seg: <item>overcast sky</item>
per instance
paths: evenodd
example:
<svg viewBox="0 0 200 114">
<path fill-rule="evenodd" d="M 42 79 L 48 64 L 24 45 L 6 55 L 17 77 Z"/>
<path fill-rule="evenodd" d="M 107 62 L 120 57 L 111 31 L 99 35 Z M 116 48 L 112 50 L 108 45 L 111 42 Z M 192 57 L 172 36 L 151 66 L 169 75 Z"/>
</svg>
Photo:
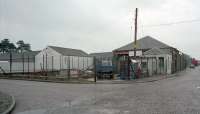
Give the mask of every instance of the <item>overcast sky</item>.
<svg viewBox="0 0 200 114">
<path fill-rule="evenodd" d="M 111 51 L 133 41 L 133 33 L 131 30 L 131 25 L 133 25 L 134 11 L 137 6 L 139 9 L 139 24 L 138 37 L 140 38 L 144 36 L 149 35 L 190 55 L 194 57 L 200 58 L 200 22 L 187 23 L 168 26 L 152 27 L 141 27 L 144 25 L 153 25 L 188 20 L 200 19 L 200 0 L 97 0 L 25 0 L 0 0 L 0 39 L 9 38 L 13 43 L 19 40 L 23 40 L 31 44 L 33 50 L 38 50 L 42 49 L 48 45 L 60 46 L 70 48 L 81 49 L 89 53 L 94 52 Z"/>
</svg>

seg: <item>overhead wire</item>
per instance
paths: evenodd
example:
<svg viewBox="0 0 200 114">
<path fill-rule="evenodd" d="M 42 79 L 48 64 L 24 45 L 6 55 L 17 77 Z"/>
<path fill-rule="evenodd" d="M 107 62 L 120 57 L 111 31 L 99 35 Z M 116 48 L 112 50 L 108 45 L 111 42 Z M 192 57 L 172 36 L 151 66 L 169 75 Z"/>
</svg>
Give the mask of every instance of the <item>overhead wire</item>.
<svg viewBox="0 0 200 114">
<path fill-rule="evenodd" d="M 197 19 L 193 20 L 186 20 L 173 22 L 160 24 L 150 25 L 143 25 L 139 27 L 146 28 L 151 27 L 155 27 L 168 26 L 174 25 L 187 23 L 191 23 L 200 22 L 200 19 Z"/>
</svg>

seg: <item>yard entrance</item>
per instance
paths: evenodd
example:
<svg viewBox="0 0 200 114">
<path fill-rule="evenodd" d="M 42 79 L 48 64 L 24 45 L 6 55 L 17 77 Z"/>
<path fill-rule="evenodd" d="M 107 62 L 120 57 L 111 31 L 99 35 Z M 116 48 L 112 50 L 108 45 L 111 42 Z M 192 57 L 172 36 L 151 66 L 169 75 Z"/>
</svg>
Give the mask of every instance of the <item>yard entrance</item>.
<svg viewBox="0 0 200 114">
<path fill-rule="evenodd" d="M 147 77 L 153 75 L 158 74 L 158 69 L 159 70 L 159 72 L 164 72 L 164 58 L 160 58 L 158 62 L 157 61 L 158 60 L 154 57 L 136 57 L 136 58 L 128 56 L 129 55 L 120 55 L 122 56 L 118 57 L 118 65 L 117 65 L 119 73 L 119 78 L 123 80 L 135 79 L 140 78 Z M 159 62 L 160 67 L 161 66 L 163 67 L 159 69 L 158 68 L 157 66 Z"/>
</svg>

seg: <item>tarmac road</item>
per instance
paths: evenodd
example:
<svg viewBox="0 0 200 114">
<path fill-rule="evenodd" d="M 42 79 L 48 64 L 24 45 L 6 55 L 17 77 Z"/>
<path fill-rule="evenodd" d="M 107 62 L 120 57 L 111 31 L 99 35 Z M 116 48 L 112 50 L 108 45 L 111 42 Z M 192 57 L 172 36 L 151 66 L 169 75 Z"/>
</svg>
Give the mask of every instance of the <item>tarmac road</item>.
<svg viewBox="0 0 200 114">
<path fill-rule="evenodd" d="M 156 81 L 154 82 L 140 83 L 118 84 L 64 84 L 58 83 L 36 82 L 32 81 L 10 80 L 0 80 L 0 91 L 10 94 L 14 95 L 16 102 L 16 107 L 12 114 L 16 114 L 19 112 L 24 112 L 19 114 L 69 114 L 96 114 L 94 113 L 103 114 L 169 114 L 196 114 L 200 113 L 200 69 L 198 66 L 197 68 L 182 72 L 179 76 Z M 23 111 L 34 111 L 32 112 L 26 112 Z"/>
</svg>

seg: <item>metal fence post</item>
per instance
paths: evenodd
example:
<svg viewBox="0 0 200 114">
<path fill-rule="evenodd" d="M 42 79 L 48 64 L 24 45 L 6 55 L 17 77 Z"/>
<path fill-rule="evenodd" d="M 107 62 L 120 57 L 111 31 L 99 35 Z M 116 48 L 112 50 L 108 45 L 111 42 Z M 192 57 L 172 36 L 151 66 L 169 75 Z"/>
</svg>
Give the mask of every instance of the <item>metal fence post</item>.
<svg viewBox="0 0 200 114">
<path fill-rule="evenodd" d="M 94 63 L 93 61 L 94 67 L 94 81 L 96 84 L 97 79 L 96 74 L 96 58 L 94 57 L 93 59 Z"/>
<path fill-rule="evenodd" d="M 70 71 L 70 56 L 68 56 L 68 80 L 70 80 L 70 74 L 71 76 Z"/>
<path fill-rule="evenodd" d="M 53 73 L 54 65 L 54 57 L 52 55 L 52 71 Z"/>
<path fill-rule="evenodd" d="M 143 68 L 142 64 L 143 60 L 142 61 L 143 58 L 141 56 L 141 67 L 140 65 L 141 69 L 141 75 L 144 75 L 143 74 Z M 136 67 L 136 71 L 137 73 L 137 69 Z M 141 78 L 139 76 L 136 77 Z M 142 77 L 143 77 L 144 76 L 142 76 Z"/>
<path fill-rule="evenodd" d="M 151 69 L 152 71 L 151 70 L 152 74 L 153 76 L 153 56 L 152 59 L 152 67 Z"/>
<path fill-rule="evenodd" d="M 12 72 L 12 52 L 10 52 L 10 75 Z"/>
<path fill-rule="evenodd" d="M 35 56 L 33 56 L 33 66 L 34 64 L 33 68 L 34 67 L 33 71 L 35 74 Z"/>
<path fill-rule="evenodd" d="M 22 55 L 22 59 L 23 71 L 23 75 L 24 73 L 24 52 Z"/>
<path fill-rule="evenodd" d="M 165 74 L 167 74 L 167 66 L 168 68 L 167 63 L 167 59 L 166 57 L 165 64 L 165 68 L 166 66 L 165 71 L 166 69 Z"/>
<path fill-rule="evenodd" d="M 130 74 L 130 58 L 131 57 L 127 56 L 128 58 L 127 62 L 127 66 L 128 70 L 127 68 L 128 72 L 128 80 L 132 79 L 129 77 L 131 77 Z"/>
<path fill-rule="evenodd" d="M 73 70 L 74 66 L 74 62 L 73 64 L 74 60 L 73 62 L 73 55 L 72 57 L 72 65 L 71 66 Z"/>
<path fill-rule="evenodd" d="M 78 63 L 77 68 L 78 74 L 78 78 L 80 78 L 80 74 L 79 63 L 79 56 L 77 56 L 78 58 Z"/>
<path fill-rule="evenodd" d="M 48 71 L 48 67 L 47 64 L 48 64 L 47 61 L 48 63 L 47 58 L 47 52 L 46 55 L 46 76 Z"/>
<path fill-rule="evenodd" d="M 149 69 L 148 65 L 149 59 L 147 56 L 147 76 L 149 76 L 149 72 L 148 67 Z"/>
<path fill-rule="evenodd" d="M 44 54 L 43 56 L 43 69 L 42 69 L 44 73 Z"/>
<path fill-rule="evenodd" d="M 61 70 L 61 55 L 60 57 L 60 72 Z"/>
<path fill-rule="evenodd" d="M 87 59 L 87 67 L 86 67 L 88 70 L 88 56 Z"/>
<path fill-rule="evenodd" d="M 157 56 L 156 59 L 156 74 L 158 74 L 157 69 Z"/>
<path fill-rule="evenodd" d="M 182 69 L 182 56 L 180 54 L 180 72 Z"/>
<path fill-rule="evenodd" d="M 77 68 L 79 71 L 79 55 L 78 58 L 78 64 Z"/>
<path fill-rule="evenodd" d="M 28 75 L 29 73 L 29 57 L 28 55 L 28 59 L 27 61 L 28 63 L 27 62 L 28 66 Z"/>
<path fill-rule="evenodd" d="M 84 63 L 84 56 L 83 58 L 83 71 L 85 66 Z"/>
</svg>

